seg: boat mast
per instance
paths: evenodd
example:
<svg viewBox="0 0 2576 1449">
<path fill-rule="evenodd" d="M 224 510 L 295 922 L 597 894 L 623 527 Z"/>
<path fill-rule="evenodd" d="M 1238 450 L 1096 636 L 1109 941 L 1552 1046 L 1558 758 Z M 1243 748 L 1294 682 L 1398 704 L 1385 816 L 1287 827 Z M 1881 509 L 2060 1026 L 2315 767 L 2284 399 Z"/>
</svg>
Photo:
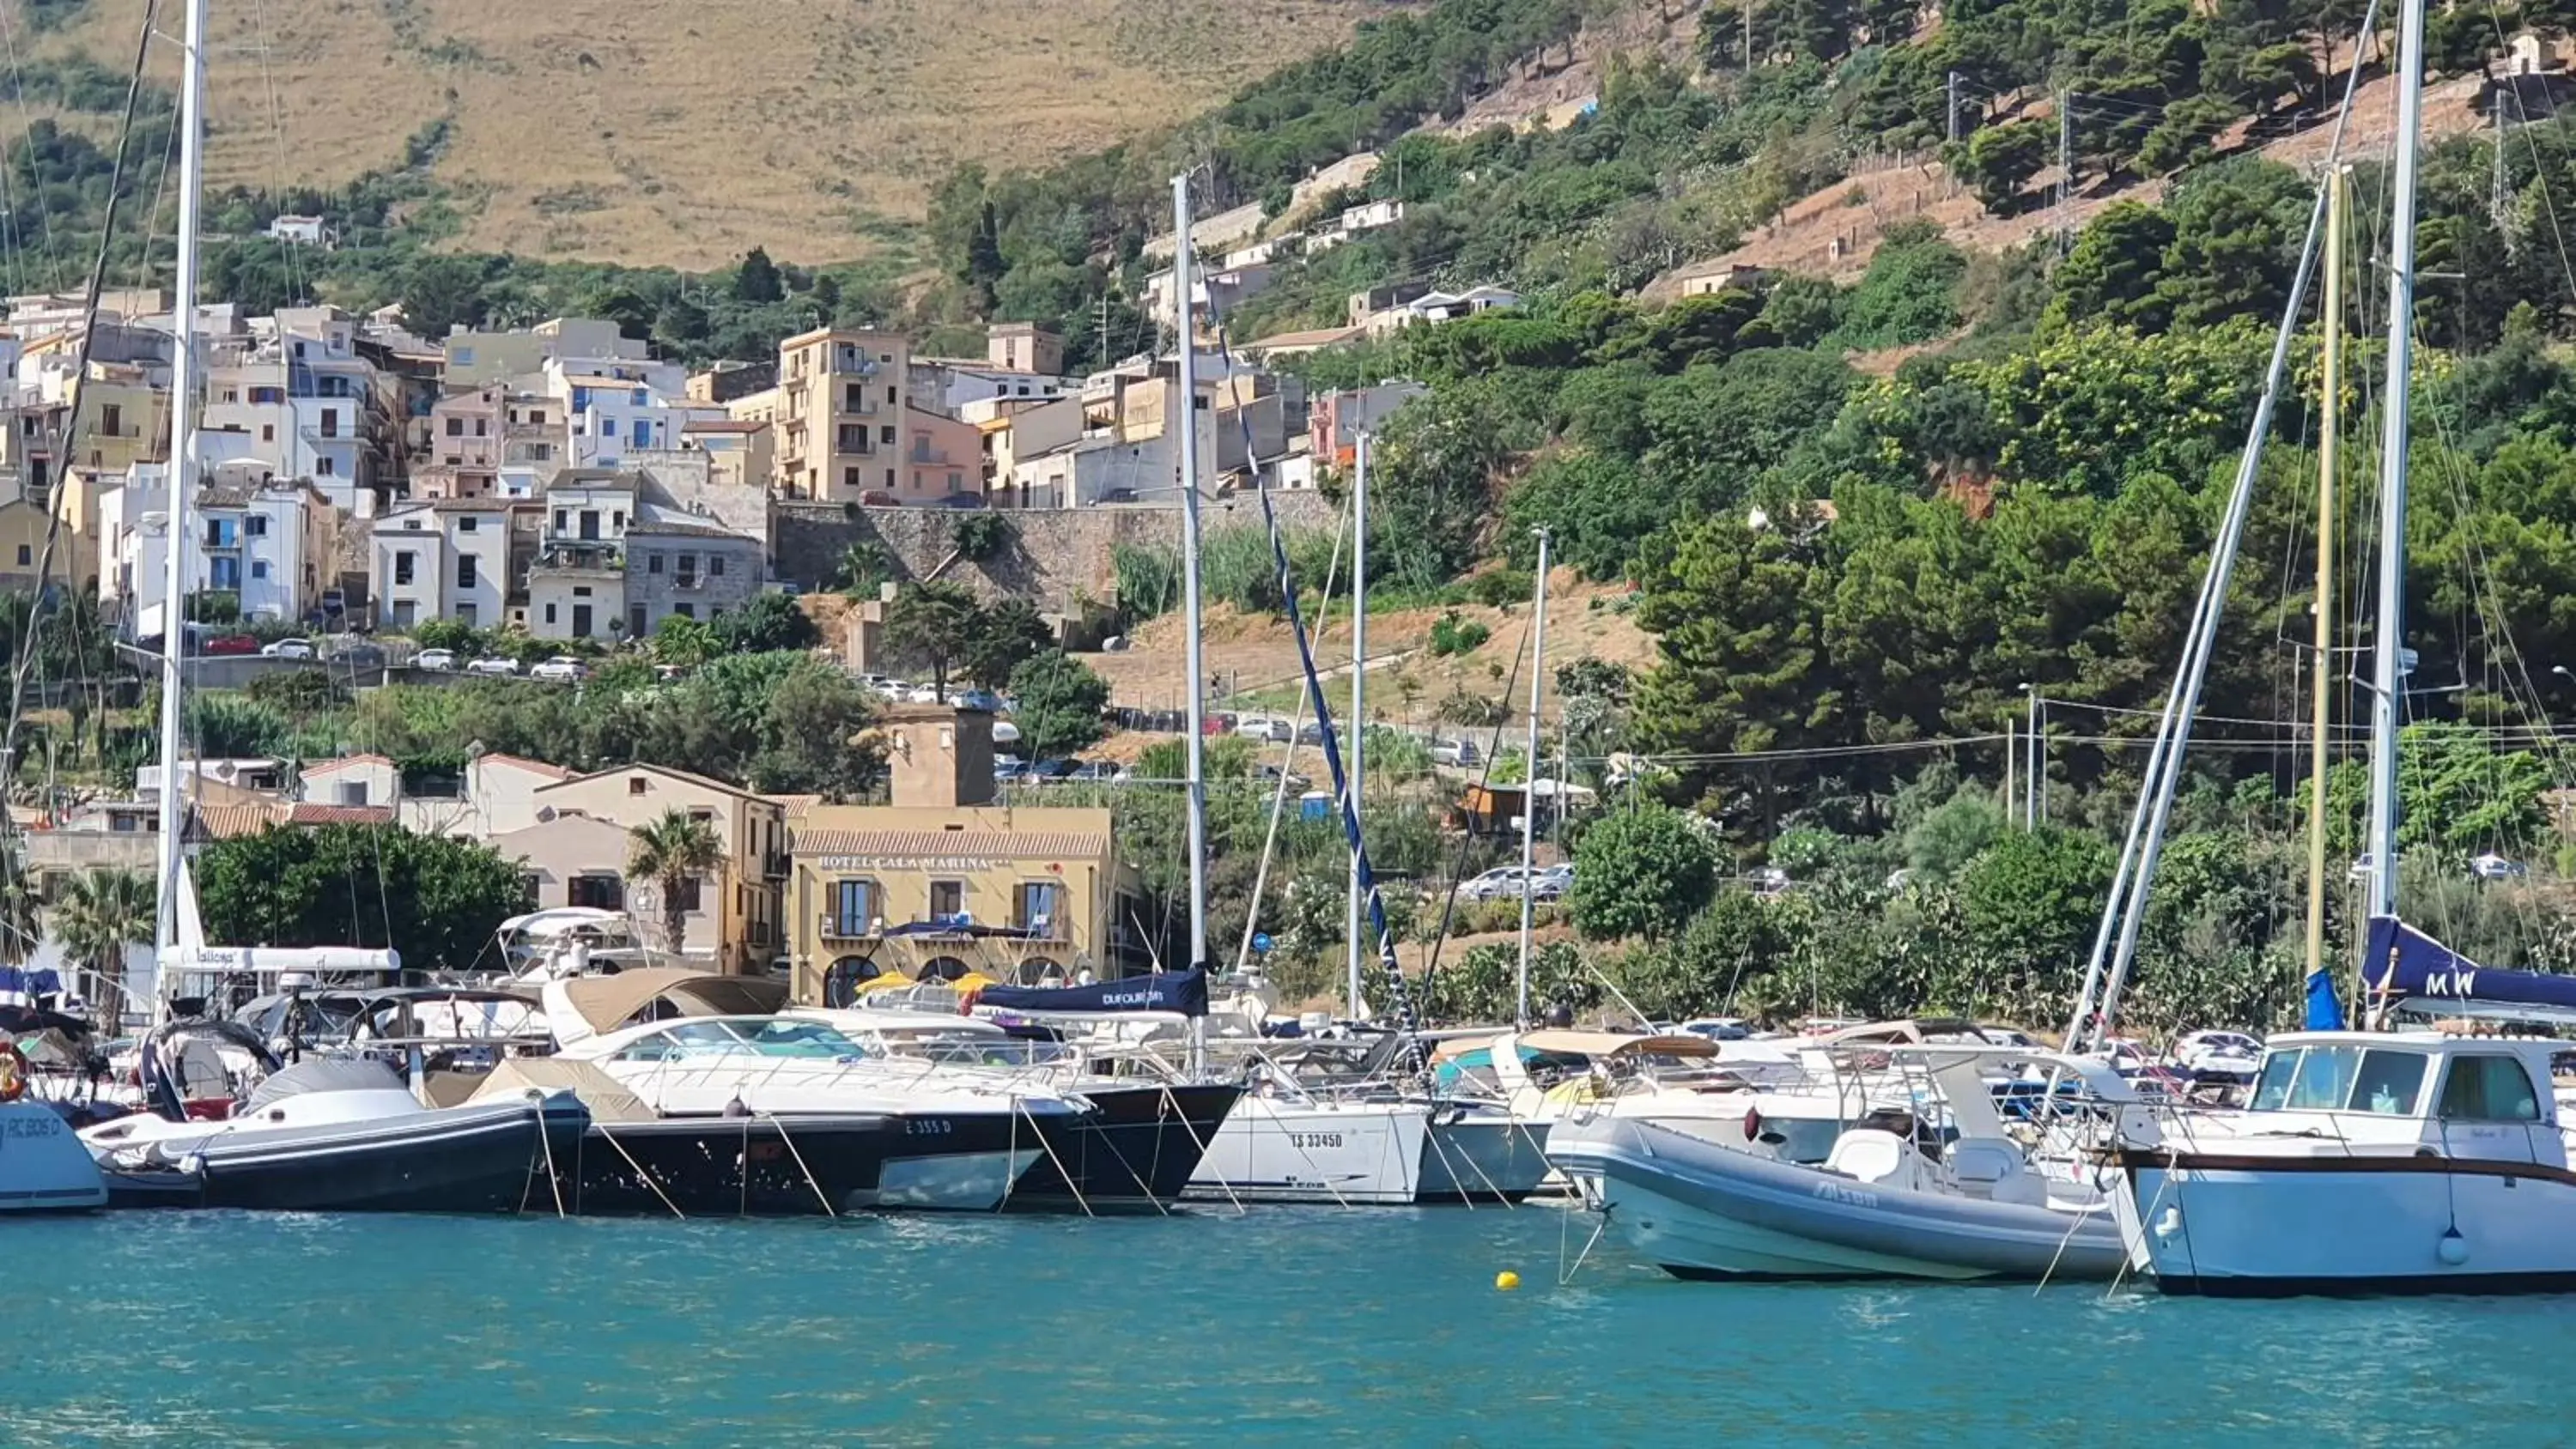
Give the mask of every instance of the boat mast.
<svg viewBox="0 0 2576 1449">
<path fill-rule="evenodd" d="M 1551 537 L 1548 528 L 1534 529 L 1538 542 L 1531 655 L 1531 687 L 1526 739 L 1521 842 L 1521 901 L 1518 962 L 1516 972 L 1516 1026 L 1525 1030 L 1530 1024 L 1529 985 L 1533 937 L 1535 812 L 1539 774 L 1540 711 L 1543 696 L 1546 607 Z"/>
<path fill-rule="evenodd" d="M 2323 368 L 2320 422 L 2317 557 L 2314 603 L 2311 799 L 2309 803 L 2309 869 L 2305 953 L 2306 974 L 2311 980 L 2323 971 L 2326 892 L 2326 796 L 2335 677 L 2334 630 L 2334 569 L 2337 540 L 2337 500 L 2342 352 L 2342 276 L 2348 204 L 2347 169 L 2337 166 L 2327 176 L 2328 203 L 2322 285 Z"/>
<path fill-rule="evenodd" d="M 1178 422 L 1167 426 L 1167 433 L 1177 433 L 1180 446 L 1179 476 L 1182 495 L 1185 649 L 1187 837 L 1190 879 L 1190 962 L 1193 969 L 1207 968 L 1207 856 L 1204 763 L 1205 690 L 1203 668 L 1197 393 L 1193 288 L 1194 261 L 1189 173 L 1172 178 L 1176 246 L 1173 282 L 1179 323 L 1177 376 Z"/>
<path fill-rule="evenodd" d="M 2404 588 L 2413 306 L 2416 277 L 2416 206 L 2424 60 L 2424 0 L 2408 0 L 2401 11 L 2397 130 L 2392 191 L 2393 220 L 2389 248 L 2389 306 L 2380 487 L 2381 499 L 2377 602 L 2374 618 L 2373 721 L 2370 745 L 2371 794 L 2367 845 L 2370 860 L 2367 913 L 2371 918 L 2396 914 L 2398 795 L 2398 738 L 2404 681 Z"/>
<path fill-rule="evenodd" d="M 182 672 L 185 651 L 186 555 L 190 539 L 189 508 L 197 478 L 195 317 L 199 274 L 199 213 L 203 180 L 205 61 L 203 53 L 209 0 L 187 0 L 180 105 L 180 166 L 174 287 L 174 333 L 169 456 L 165 471 L 169 487 L 163 614 L 163 668 L 160 725 L 159 859 L 155 943 L 156 981 L 177 940 L 183 853 L 184 813 L 179 778 Z"/>
<path fill-rule="evenodd" d="M 1366 642 L 1367 626 L 1366 597 L 1367 495 L 1371 440 L 1365 432 L 1356 437 L 1353 496 L 1352 645 L 1352 674 L 1350 712 L 1348 720 L 1348 791 L 1352 818 L 1358 820 L 1364 798 L 1364 682 L 1367 663 Z M 1363 897 L 1359 851 L 1352 851 L 1346 906 L 1346 1015 L 1358 1020 L 1361 1008 Z"/>
</svg>

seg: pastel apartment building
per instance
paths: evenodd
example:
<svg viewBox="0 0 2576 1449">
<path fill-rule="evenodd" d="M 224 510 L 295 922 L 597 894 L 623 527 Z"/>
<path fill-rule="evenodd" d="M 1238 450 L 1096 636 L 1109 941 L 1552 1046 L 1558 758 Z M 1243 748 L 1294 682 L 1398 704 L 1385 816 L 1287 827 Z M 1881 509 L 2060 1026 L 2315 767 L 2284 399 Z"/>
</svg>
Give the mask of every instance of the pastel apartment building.
<svg viewBox="0 0 2576 1449">
<path fill-rule="evenodd" d="M 786 339 L 780 346 L 778 396 L 775 417 L 778 489 L 787 497 L 839 501 L 891 501 L 902 489 L 901 473 L 911 452 L 905 401 L 909 391 L 910 345 L 903 337 L 878 331 L 822 329 Z"/>
</svg>

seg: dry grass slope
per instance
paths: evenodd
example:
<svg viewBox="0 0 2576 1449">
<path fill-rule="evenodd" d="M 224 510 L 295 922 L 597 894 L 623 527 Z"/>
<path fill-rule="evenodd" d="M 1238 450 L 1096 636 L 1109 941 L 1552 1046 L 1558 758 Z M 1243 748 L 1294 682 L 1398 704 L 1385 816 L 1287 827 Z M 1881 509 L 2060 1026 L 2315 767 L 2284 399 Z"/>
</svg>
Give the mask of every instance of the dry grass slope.
<svg viewBox="0 0 2576 1449">
<path fill-rule="evenodd" d="M 891 225 L 917 219 L 928 189 L 957 161 L 1030 166 L 1182 118 L 1265 72 L 1333 41 L 1391 0 L 1276 0 L 1254 7 L 1199 0 L 1044 0 L 1012 7 L 940 0 L 228 0 L 213 7 L 210 174 L 217 183 L 335 182 L 400 159 L 405 139 L 442 116 L 454 131 L 437 173 L 467 200 L 466 246 L 536 255 L 702 266 L 722 263 L 759 243 L 779 257 L 818 261 L 864 255 Z M 112 65 L 129 55 L 142 0 L 91 0 L 80 20 L 37 44 L 40 54 L 80 48 Z"/>
</svg>

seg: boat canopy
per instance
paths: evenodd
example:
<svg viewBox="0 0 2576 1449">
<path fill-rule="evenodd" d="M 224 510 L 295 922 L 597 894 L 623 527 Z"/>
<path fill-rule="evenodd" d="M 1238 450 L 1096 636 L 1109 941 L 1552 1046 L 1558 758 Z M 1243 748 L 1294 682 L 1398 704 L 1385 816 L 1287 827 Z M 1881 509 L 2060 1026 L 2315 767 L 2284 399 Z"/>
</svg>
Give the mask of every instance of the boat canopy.
<svg viewBox="0 0 2576 1449">
<path fill-rule="evenodd" d="M 2517 1019 L 2576 1021 L 2576 977 L 2483 967 L 2394 916 L 2379 916 L 2370 921 L 2364 958 L 2363 982 L 2373 1004 L 2381 1008 L 2438 1006 L 2461 1015 L 2503 1016 Z"/>
<path fill-rule="evenodd" d="M 468 1100 L 484 1101 L 571 1091 L 589 1111 L 594 1122 L 638 1122 L 659 1120 L 659 1114 L 593 1062 L 554 1058 L 515 1058 L 503 1061 L 486 1074 Z"/>
<path fill-rule="evenodd" d="M 1209 981 L 1204 969 L 1123 978 L 1086 985 L 1046 988 L 993 985 L 983 988 L 977 997 L 978 1005 L 1020 1012 L 1092 1015 L 1153 1012 L 1203 1016 L 1209 1011 Z"/>
<path fill-rule="evenodd" d="M 567 1023 L 555 1019 L 556 994 L 593 1033 L 614 1030 L 658 1001 L 669 1003 L 680 1016 L 771 1015 L 786 1003 L 789 984 L 772 977 L 734 976 L 676 968 L 649 968 L 549 983 L 545 997 L 559 1037 Z"/>
<path fill-rule="evenodd" d="M 505 941 L 521 935 L 533 941 L 549 941 L 568 934 L 582 932 L 624 935 L 631 934 L 631 923 L 623 913 L 587 907 L 554 907 L 506 918 L 497 929 L 497 935 Z"/>
<path fill-rule="evenodd" d="M 264 1078 L 253 1090 L 240 1109 L 243 1116 L 252 1115 L 284 1099 L 312 1093 L 352 1091 L 407 1091 L 405 1078 L 389 1064 L 372 1058 L 317 1057 L 291 1064 Z"/>
<path fill-rule="evenodd" d="M 1718 1047 L 1707 1039 L 1694 1034 L 1628 1035 L 1613 1032 L 1549 1028 L 1523 1032 L 1516 1038 L 1520 1047 L 1543 1053 L 1604 1058 L 1643 1055 L 1708 1058 L 1718 1056 Z"/>
</svg>

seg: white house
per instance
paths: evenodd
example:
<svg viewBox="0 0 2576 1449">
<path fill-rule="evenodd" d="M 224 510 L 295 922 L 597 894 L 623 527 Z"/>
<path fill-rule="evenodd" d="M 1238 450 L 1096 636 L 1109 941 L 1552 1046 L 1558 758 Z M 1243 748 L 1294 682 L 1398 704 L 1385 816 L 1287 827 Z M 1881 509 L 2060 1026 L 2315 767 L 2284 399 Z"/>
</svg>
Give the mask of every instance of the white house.
<svg viewBox="0 0 2576 1449">
<path fill-rule="evenodd" d="M 444 499 L 397 506 L 376 520 L 371 529 L 371 581 L 381 623 L 398 629 L 441 618 L 487 629 L 508 622 L 512 501 L 501 496 L 469 499 Z"/>
<path fill-rule="evenodd" d="M 1371 337 L 1384 336 L 1412 325 L 1436 325 L 1486 311 L 1519 306 L 1521 299 L 1517 293 L 1498 286 L 1482 285 L 1456 293 L 1433 290 L 1368 315 L 1365 325 Z"/>
<path fill-rule="evenodd" d="M 309 479 L 336 507 L 362 515 L 373 510 L 372 454 L 368 442 L 377 369 L 356 351 L 357 322 L 335 307 L 282 309 L 273 319 L 255 319 L 247 335 L 219 340 L 210 350 L 202 431 L 235 435 L 212 443 L 226 456 L 257 458 L 284 479 Z"/>
<path fill-rule="evenodd" d="M 263 233 L 267 238 L 292 244 L 329 247 L 337 238 L 321 216 L 282 214 L 272 219 Z"/>
<path fill-rule="evenodd" d="M 235 594 L 243 617 L 294 621 L 321 607 L 322 593 L 334 581 L 331 540 L 336 518 L 330 501 L 302 483 L 275 482 L 253 488 L 218 482 L 200 487 L 185 564 L 187 591 Z M 123 485 L 105 491 L 100 497 L 101 598 L 118 606 L 136 638 L 162 634 L 169 504 L 167 470 L 162 464 L 135 464 Z"/>
</svg>

